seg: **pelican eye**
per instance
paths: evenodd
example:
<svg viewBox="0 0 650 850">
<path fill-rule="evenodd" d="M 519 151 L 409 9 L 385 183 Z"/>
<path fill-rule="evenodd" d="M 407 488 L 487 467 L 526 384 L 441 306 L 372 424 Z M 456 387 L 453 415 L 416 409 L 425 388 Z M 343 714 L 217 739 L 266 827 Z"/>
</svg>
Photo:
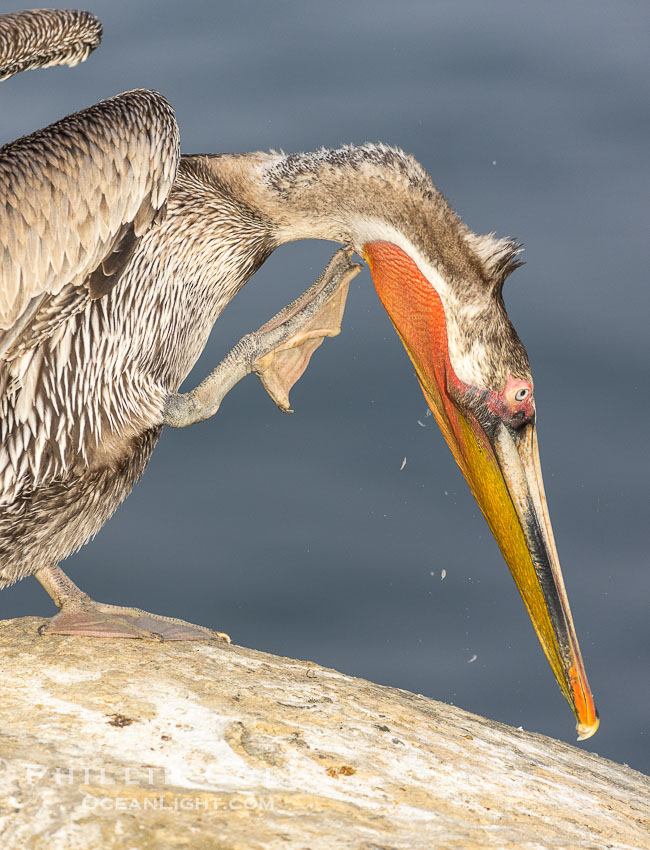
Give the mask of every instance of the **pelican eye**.
<svg viewBox="0 0 650 850">
<path fill-rule="evenodd" d="M 528 397 L 530 393 L 530 389 L 526 388 L 521 388 L 515 393 L 514 397 L 515 401 L 520 402 L 524 401 Z"/>
</svg>

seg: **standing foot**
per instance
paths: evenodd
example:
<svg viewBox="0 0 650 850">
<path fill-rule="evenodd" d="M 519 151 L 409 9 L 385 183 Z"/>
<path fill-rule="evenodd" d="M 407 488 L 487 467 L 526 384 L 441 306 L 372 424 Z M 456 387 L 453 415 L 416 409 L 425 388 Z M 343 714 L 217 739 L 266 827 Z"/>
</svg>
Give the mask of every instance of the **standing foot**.
<svg viewBox="0 0 650 850">
<path fill-rule="evenodd" d="M 41 635 L 48 634 L 75 635 L 106 638 L 148 639 L 157 641 L 178 640 L 223 640 L 230 644 L 230 638 L 227 634 L 177 619 L 153 614 L 137 609 L 95 602 L 76 586 L 56 564 L 38 571 L 35 575 L 61 610 L 37 629 Z"/>
<path fill-rule="evenodd" d="M 39 627 L 38 631 L 40 635 L 50 634 L 73 635 L 107 638 L 119 638 L 146 639 L 159 641 L 182 640 L 223 640 L 230 644 L 230 638 L 227 634 L 177 619 L 153 614 L 134 608 L 116 606 L 95 602 L 89 598 L 86 604 L 67 604 L 62 607 L 61 611 Z"/>
</svg>

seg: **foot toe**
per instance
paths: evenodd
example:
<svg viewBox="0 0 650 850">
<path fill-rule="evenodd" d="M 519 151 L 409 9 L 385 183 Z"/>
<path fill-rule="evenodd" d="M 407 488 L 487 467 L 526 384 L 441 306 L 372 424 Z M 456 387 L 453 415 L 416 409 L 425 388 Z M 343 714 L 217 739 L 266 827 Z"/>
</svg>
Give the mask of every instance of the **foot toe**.
<svg viewBox="0 0 650 850">
<path fill-rule="evenodd" d="M 222 640 L 230 644 L 230 639 L 227 634 L 175 619 L 159 616 L 135 609 L 122 608 L 93 602 L 85 605 L 64 606 L 59 613 L 38 628 L 39 635 L 53 634 L 111 638 L 146 639 L 161 642 L 172 640 Z"/>
</svg>

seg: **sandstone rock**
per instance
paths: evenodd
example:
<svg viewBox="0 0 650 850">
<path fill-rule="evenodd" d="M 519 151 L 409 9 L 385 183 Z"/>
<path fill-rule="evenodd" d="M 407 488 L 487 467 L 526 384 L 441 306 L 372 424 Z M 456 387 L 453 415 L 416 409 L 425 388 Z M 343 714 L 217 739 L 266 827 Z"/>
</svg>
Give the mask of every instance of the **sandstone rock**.
<svg viewBox="0 0 650 850">
<path fill-rule="evenodd" d="M 227 645 L 98 640 L 37 635 L 38 620 L 31 618 L 0 623 L 0 655 L 3 669 L 0 705 L 0 847 L 64 850 L 173 848 L 251 850 L 283 847 L 304 850 L 412 850 L 436 848 L 647 848 L 650 843 L 650 780 L 641 774 L 555 740 L 502 725 L 430 699 L 360 680 L 312 664 Z"/>
</svg>

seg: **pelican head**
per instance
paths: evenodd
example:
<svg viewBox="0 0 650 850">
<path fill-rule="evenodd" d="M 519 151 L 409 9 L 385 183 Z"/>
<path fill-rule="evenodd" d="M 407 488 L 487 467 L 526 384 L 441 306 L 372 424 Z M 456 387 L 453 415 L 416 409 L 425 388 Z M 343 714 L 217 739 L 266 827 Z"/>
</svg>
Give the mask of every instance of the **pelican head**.
<svg viewBox="0 0 650 850">
<path fill-rule="evenodd" d="M 471 285 L 463 285 L 463 299 L 459 298 L 459 284 L 447 279 L 412 246 L 408 253 L 394 242 L 382 240 L 365 243 L 364 251 L 378 293 L 414 365 L 424 396 L 494 535 L 516 583 L 540 641 L 561 690 L 576 716 L 579 740 L 589 738 L 598 729 L 598 716 L 586 677 L 558 559 L 544 491 L 535 425 L 536 413 L 532 379 L 527 354 L 507 316 L 501 294 L 503 279 L 517 264 L 518 245 L 489 237 L 473 237 L 478 260 L 483 249 L 483 274 Z"/>
</svg>

